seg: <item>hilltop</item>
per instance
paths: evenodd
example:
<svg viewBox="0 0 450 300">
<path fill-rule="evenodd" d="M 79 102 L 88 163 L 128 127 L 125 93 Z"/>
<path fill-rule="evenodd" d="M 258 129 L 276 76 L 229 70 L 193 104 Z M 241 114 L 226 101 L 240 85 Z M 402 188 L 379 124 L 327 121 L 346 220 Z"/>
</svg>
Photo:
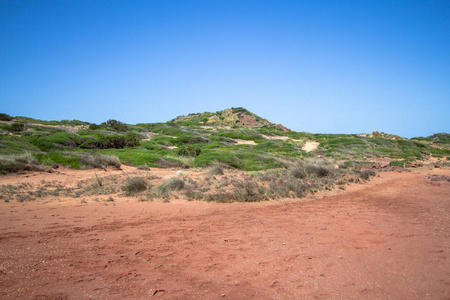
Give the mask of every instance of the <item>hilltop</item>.
<svg viewBox="0 0 450 300">
<path fill-rule="evenodd" d="M 231 108 L 213 113 L 209 112 L 199 113 L 192 113 L 186 116 L 180 116 L 170 121 L 181 125 L 185 126 L 194 125 L 207 125 L 217 127 L 251 127 L 260 128 L 265 127 L 278 129 L 284 132 L 292 131 L 280 124 L 274 124 L 242 107 Z"/>
</svg>

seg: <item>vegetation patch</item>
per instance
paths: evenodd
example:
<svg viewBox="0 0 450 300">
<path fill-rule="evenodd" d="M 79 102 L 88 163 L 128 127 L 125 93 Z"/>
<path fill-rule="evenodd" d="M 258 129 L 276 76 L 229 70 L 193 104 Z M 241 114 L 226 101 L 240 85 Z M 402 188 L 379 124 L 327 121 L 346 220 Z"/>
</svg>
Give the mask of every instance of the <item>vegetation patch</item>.
<svg viewBox="0 0 450 300">
<path fill-rule="evenodd" d="M 148 187 L 148 184 L 146 179 L 142 177 L 128 177 L 126 181 L 126 183 L 122 188 L 122 190 L 126 192 L 127 195 L 133 195 L 137 193 L 145 191 Z"/>
<path fill-rule="evenodd" d="M 160 197 L 164 197 L 162 198 L 169 196 L 171 192 L 175 191 L 179 191 L 183 189 L 184 188 L 186 184 L 185 183 L 182 179 L 176 178 L 172 178 L 167 180 L 160 185 L 156 188 L 157 194 Z"/>
</svg>

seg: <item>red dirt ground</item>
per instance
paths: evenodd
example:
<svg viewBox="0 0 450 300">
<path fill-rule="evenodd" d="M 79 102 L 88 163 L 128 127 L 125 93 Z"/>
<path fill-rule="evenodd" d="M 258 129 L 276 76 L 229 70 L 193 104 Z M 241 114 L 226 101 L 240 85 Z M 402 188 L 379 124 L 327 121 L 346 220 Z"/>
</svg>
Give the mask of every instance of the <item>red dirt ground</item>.
<svg viewBox="0 0 450 300">
<path fill-rule="evenodd" d="M 119 199 L 112 203 L 81 203 L 76 201 L 48 202 L 0 203 L 0 299 L 143 299 L 152 297 L 166 299 L 250 299 L 450 299 L 450 181 L 430 181 L 429 174 L 450 175 L 450 170 L 436 169 L 431 171 L 382 173 L 368 184 L 354 185 L 348 189 L 306 199 L 253 203 L 219 204 L 179 200 L 171 203 L 141 202 L 131 198 Z"/>
</svg>

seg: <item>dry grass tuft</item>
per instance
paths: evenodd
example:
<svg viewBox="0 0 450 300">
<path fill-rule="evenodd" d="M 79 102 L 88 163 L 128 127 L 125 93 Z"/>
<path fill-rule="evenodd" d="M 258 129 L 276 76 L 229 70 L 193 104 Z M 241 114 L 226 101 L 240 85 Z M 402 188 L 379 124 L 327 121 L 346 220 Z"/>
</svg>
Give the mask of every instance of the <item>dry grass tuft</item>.
<svg viewBox="0 0 450 300">
<path fill-rule="evenodd" d="M 146 190 L 148 186 L 147 180 L 145 178 L 141 177 L 131 177 L 127 178 L 127 184 L 122 187 L 122 190 L 126 192 L 127 195 L 133 195 L 135 194 Z"/>
</svg>

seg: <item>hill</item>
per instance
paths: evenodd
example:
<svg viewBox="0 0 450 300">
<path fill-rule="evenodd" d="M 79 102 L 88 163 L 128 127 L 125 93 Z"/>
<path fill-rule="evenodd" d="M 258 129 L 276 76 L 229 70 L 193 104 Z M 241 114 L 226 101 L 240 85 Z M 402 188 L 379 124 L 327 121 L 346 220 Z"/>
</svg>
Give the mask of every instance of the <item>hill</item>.
<svg viewBox="0 0 450 300">
<path fill-rule="evenodd" d="M 270 128 L 275 128 L 285 132 L 292 131 L 280 124 L 274 124 L 242 107 L 231 108 L 216 112 L 216 113 L 207 112 L 201 113 L 193 113 L 186 116 L 180 116 L 170 121 L 181 125 L 185 126 L 194 125 L 206 125 L 218 127 L 252 127 L 259 128 L 263 127 Z"/>
<path fill-rule="evenodd" d="M 208 112 L 191 114 L 179 117 L 164 123 L 152 123 L 126 124 L 116 120 L 109 120 L 100 124 L 93 124 L 77 120 L 45 121 L 20 116 L 16 117 L 0 114 L 0 171 L 4 173 L 50 166 L 64 165 L 75 169 L 126 165 L 146 167 L 204 167 L 220 162 L 234 168 L 251 171 L 286 167 L 286 163 L 301 159 L 324 157 L 346 166 L 379 165 L 390 163 L 397 166 L 412 165 L 431 158 L 446 164 L 450 155 L 450 139 L 448 133 L 441 133 L 430 136 L 407 139 L 384 133 L 374 132 L 370 134 L 318 134 L 292 131 L 279 124 L 275 124 L 241 107 L 227 109 L 213 113 Z"/>
</svg>

